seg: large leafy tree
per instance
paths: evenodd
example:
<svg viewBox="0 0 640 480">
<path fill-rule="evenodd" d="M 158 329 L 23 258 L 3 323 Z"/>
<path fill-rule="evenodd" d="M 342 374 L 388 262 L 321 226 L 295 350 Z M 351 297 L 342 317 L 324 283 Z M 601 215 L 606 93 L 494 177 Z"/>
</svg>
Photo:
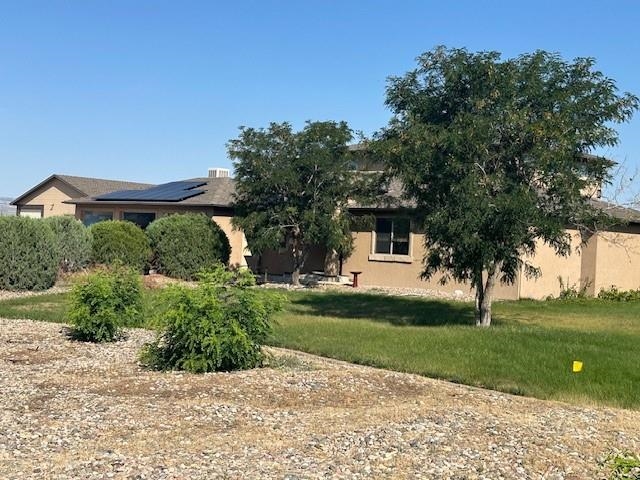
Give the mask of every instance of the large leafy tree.
<svg viewBox="0 0 640 480">
<path fill-rule="evenodd" d="M 629 120 L 638 106 L 638 99 L 631 94 L 618 92 L 615 82 L 594 69 L 594 60 L 582 57 L 568 63 L 556 54 L 539 51 L 503 61 L 499 52 L 472 53 L 466 50 L 439 47 L 418 57 L 417 68 L 400 77 L 391 77 L 388 82 L 386 104 L 394 114 L 387 128 L 382 131 L 377 148 L 387 156 L 390 174 L 403 182 L 405 195 L 416 203 L 416 216 L 424 229 L 427 252 L 423 276 L 430 277 L 441 272 L 443 282 L 451 278 L 472 283 L 476 293 L 476 324 L 490 326 L 492 296 L 496 282 L 514 282 L 521 268 L 529 275 L 540 275 L 540 270 L 523 259 L 535 253 L 537 241 L 542 241 L 553 247 L 558 255 L 568 255 L 572 245 L 567 225 L 583 230 L 595 225 L 603 216 L 586 194 L 593 186 L 609 182 L 611 162 L 601 157 L 584 155 L 596 148 L 616 145 L 619 137 L 612 125 Z"/>
<path fill-rule="evenodd" d="M 228 152 L 234 163 L 237 183 L 236 188 L 234 224 L 245 232 L 252 251 L 259 254 L 268 249 L 275 249 L 286 246 L 291 254 L 293 262 L 292 282 L 298 285 L 301 272 L 312 246 L 318 245 L 347 256 L 353 247 L 349 225 L 348 200 L 357 195 L 359 182 L 351 168 L 352 154 L 348 147 L 354 135 L 345 122 L 320 122 L 308 122 L 302 130 L 294 131 L 289 123 L 271 123 L 267 129 L 241 128 L 239 136 L 228 143 Z"/>
</svg>

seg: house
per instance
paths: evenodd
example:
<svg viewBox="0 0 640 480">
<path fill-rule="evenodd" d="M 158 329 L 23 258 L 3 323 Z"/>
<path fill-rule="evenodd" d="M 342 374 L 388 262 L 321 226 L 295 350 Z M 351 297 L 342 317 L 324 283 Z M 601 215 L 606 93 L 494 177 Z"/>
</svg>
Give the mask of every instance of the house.
<svg viewBox="0 0 640 480">
<path fill-rule="evenodd" d="M 258 258 L 250 258 L 244 234 L 232 228 L 234 181 L 225 170 L 211 169 L 208 177 L 201 177 L 160 185 L 124 182 L 54 174 L 12 202 L 18 208 L 18 214 L 43 217 L 71 213 L 88 225 L 104 219 L 130 220 L 144 227 L 156 218 L 173 213 L 202 212 L 219 224 L 228 237 L 232 248 L 230 263 L 244 266 L 249 263 L 256 270 L 273 274 L 284 274 L 292 271 L 291 260 L 285 251 L 266 252 Z M 580 249 L 582 241 L 578 230 L 566 229 L 573 239 L 572 255 L 565 257 L 558 257 L 552 248 L 540 242 L 531 263 L 541 268 L 542 276 L 536 279 L 526 277 L 521 271 L 512 285 L 497 285 L 495 294 L 499 299 L 542 298 L 560 293 L 560 277 L 564 284 L 581 288 L 593 295 L 612 286 L 625 290 L 640 288 L 640 212 L 608 204 L 595 198 L 594 202 L 620 220 L 620 225 L 608 231 L 593 234 Z M 442 285 L 437 275 L 428 280 L 420 279 L 425 254 L 424 235 L 411 221 L 411 205 L 400 201 L 401 186 L 392 183 L 389 195 L 398 202 L 384 206 L 351 204 L 350 210 L 357 215 L 367 215 L 374 218 L 370 228 L 353 232 L 355 249 L 350 257 L 342 259 L 334 267 L 343 275 L 361 271 L 360 284 L 390 287 L 427 289 L 455 294 L 472 295 L 470 285 L 452 282 Z M 304 272 L 325 270 L 327 256 L 324 248 L 314 248 L 306 263 Z"/>
<path fill-rule="evenodd" d="M 228 170 L 220 169 L 210 169 L 209 176 L 196 178 L 160 185 L 72 176 L 56 174 L 52 175 L 17 198 L 11 203 L 17 207 L 17 215 L 30 216 L 39 218 L 57 215 L 73 215 L 87 226 L 102 220 L 128 220 L 144 228 L 156 218 L 174 213 L 196 212 L 205 214 L 218 224 L 228 237 L 232 249 L 230 259 L 232 265 L 246 266 L 247 244 L 243 233 L 232 229 L 231 220 L 233 213 L 232 203 L 234 188 L 234 180 L 228 176 Z"/>
<path fill-rule="evenodd" d="M 75 215 L 76 211 L 75 206 L 66 202 L 75 198 L 99 195 L 117 190 L 132 189 L 144 189 L 150 187 L 150 184 L 65 175 L 53 174 L 12 201 L 11 205 L 17 206 L 17 215 L 38 218 L 60 215 Z"/>
<path fill-rule="evenodd" d="M 597 295 L 600 290 L 615 287 L 622 290 L 640 289 L 640 211 L 611 204 L 600 200 L 601 185 L 592 185 L 584 191 L 595 205 L 618 220 L 617 227 L 592 234 L 584 243 L 579 231 L 571 228 L 566 229 L 572 239 L 571 256 L 559 257 L 551 247 L 538 240 L 535 258 L 526 259 L 533 265 L 541 269 L 542 275 L 538 278 L 527 277 L 522 269 L 513 284 L 496 284 L 495 297 L 501 299 L 518 299 L 525 298 L 542 299 L 560 294 L 562 285 L 583 289 L 587 295 Z M 452 281 L 442 284 L 440 275 L 435 275 L 427 281 L 421 278 L 426 253 L 424 235 L 411 220 L 411 211 L 415 205 L 402 199 L 402 186 L 398 181 L 390 183 L 388 195 L 392 201 L 376 205 L 350 205 L 351 214 L 372 216 L 371 228 L 352 232 L 355 248 L 348 258 L 340 259 L 338 270 L 346 275 L 359 271 L 359 283 L 376 286 L 425 289 L 454 295 L 473 296 L 471 285 Z M 280 274 L 291 271 L 293 262 L 280 252 L 267 252 L 260 260 L 259 267 L 269 273 Z M 304 271 L 326 270 L 326 251 L 317 249 L 309 255 Z M 361 155 L 357 170 L 378 171 L 382 168 L 380 164 Z M 589 162 L 592 155 L 583 155 L 582 161 Z"/>
</svg>

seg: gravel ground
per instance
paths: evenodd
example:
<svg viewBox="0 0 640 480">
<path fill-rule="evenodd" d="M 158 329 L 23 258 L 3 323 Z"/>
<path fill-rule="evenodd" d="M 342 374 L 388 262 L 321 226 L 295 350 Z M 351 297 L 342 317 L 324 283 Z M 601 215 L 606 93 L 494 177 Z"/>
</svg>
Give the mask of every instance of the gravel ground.
<svg viewBox="0 0 640 480">
<path fill-rule="evenodd" d="M 131 330 L 128 340 L 107 346 L 68 341 L 60 324 L 0 319 L 0 478 L 67 479 L 129 478 L 134 479 L 354 478 L 557 479 L 605 478 L 596 460 L 612 448 L 640 450 L 640 412 L 575 406 L 508 395 L 420 377 L 353 365 L 273 348 L 274 367 L 242 372 L 198 375 L 144 371 L 136 362 L 137 349 L 152 336 L 149 331 Z"/>
<path fill-rule="evenodd" d="M 49 294 L 63 293 L 70 290 L 68 286 L 56 286 L 47 290 L 41 291 L 16 291 L 0 290 L 0 301 L 5 300 L 16 298 L 28 297 Z"/>
<path fill-rule="evenodd" d="M 439 290 L 418 288 L 393 287 L 375 286 L 366 285 L 355 288 L 345 284 L 335 284 L 327 283 L 319 285 L 313 285 L 309 286 L 303 285 L 295 287 L 289 283 L 279 282 L 280 283 L 272 282 L 259 285 L 263 288 L 292 290 L 335 291 L 342 293 L 357 294 L 372 294 L 394 296 L 409 296 L 435 298 L 448 300 L 465 301 L 465 302 L 474 301 L 475 297 L 460 290 L 452 293 Z"/>
</svg>

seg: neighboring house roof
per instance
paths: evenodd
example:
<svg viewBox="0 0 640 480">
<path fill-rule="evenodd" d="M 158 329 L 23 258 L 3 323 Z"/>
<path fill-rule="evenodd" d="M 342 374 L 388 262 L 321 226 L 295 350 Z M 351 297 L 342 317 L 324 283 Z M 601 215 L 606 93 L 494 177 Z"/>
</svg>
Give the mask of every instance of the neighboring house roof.
<svg viewBox="0 0 640 480">
<path fill-rule="evenodd" d="M 89 195 L 72 199 L 64 203 L 88 205 L 108 205 L 131 204 L 133 203 L 141 205 L 171 205 L 204 206 L 232 207 L 235 188 L 235 180 L 229 177 L 219 177 L 215 178 L 205 177 L 186 179 L 185 181 L 199 181 L 206 183 L 196 189 L 205 191 L 203 193 L 180 201 L 152 201 L 130 200 L 98 200 L 95 197 L 101 194 Z M 110 191 L 129 190 L 132 188 L 121 188 Z M 154 185 L 147 185 L 147 189 Z"/>
<path fill-rule="evenodd" d="M 39 189 L 52 180 L 57 179 L 78 192 L 78 197 L 87 197 L 94 196 L 118 190 L 136 190 L 148 188 L 154 185 L 145 183 L 104 179 L 58 174 L 53 174 L 11 202 L 11 205 L 16 205 L 24 199 Z"/>
<path fill-rule="evenodd" d="M 640 211 L 635 209 L 615 204 L 601 200 L 593 199 L 590 202 L 596 207 L 615 218 L 629 223 L 640 224 Z"/>
</svg>

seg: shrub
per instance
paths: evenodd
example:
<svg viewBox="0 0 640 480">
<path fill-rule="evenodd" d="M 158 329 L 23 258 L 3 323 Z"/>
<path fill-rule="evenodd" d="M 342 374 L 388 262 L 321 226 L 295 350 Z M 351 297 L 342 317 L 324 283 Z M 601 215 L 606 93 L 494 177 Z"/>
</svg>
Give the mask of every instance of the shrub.
<svg viewBox="0 0 640 480">
<path fill-rule="evenodd" d="M 171 277 L 189 280 L 195 279 L 199 271 L 213 269 L 219 263 L 227 264 L 230 253 L 229 242 L 225 234 L 217 224 L 204 214 L 176 214 L 160 218 L 151 223 L 146 230 L 153 253 L 152 267 L 158 271 Z"/>
<path fill-rule="evenodd" d="M 123 264 L 142 272 L 147 267 L 151 252 L 149 242 L 143 230 L 133 223 L 126 221 L 109 220 L 96 223 L 90 229 L 92 236 L 92 249 L 91 258 L 93 263 L 109 265 Z"/>
<path fill-rule="evenodd" d="M 8 217 L 0 217 L 0 289 L 15 290 L 42 290 L 52 287 L 55 282 L 59 264 L 55 238 L 53 232 L 42 220 L 24 217 Z"/>
<path fill-rule="evenodd" d="M 640 289 L 634 290 L 622 291 L 618 289 L 614 286 L 611 286 L 609 290 L 601 289 L 598 294 L 598 298 L 603 300 L 625 302 L 636 301 L 640 301 Z"/>
<path fill-rule="evenodd" d="M 122 267 L 118 267 L 112 270 L 99 270 L 87 276 L 85 280 L 75 285 L 71 293 L 71 303 L 69 311 L 69 319 L 73 327 L 72 337 L 85 341 L 100 342 L 108 342 L 117 340 L 120 336 L 122 327 L 139 326 L 143 318 L 142 285 L 139 275 L 133 270 Z"/>
<path fill-rule="evenodd" d="M 561 276 L 558 276 L 558 280 L 560 285 L 560 292 L 557 300 L 576 300 L 583 299 L 587 298 L 587 291 L 591 283 L 586 281 L 585 284 L 580 287 L 577 286 L 577 284 L 569 284 L 568 278 L 566 284 Z M 546 299 L 550 300 L 554 300 L 552 296 L 551 296 Z"/>
<path fill-rule="evenodd" d="M 141 361 L 150 367 L 163 370 L 174 369 L 191 371 L 195 373 L 253 368 L 261 364 L 262 358 L 261 346 L 271 331 L 271 316 L 282 307 L 283 297 L 268 291 L 252 288 L 254 281 L 249 272 L 229 272 L 220 267 L 207 274 L 203 275 L 197 287 L 175 286 L 168 287 L 164 294 L 164 304 L 158 319 L 159 331 L 155 341 L 145 346 L 141 353 Z"/>
<path fill-rule="evenodd" d="M 601 463 L 610 468 L 610 480 L 640 480 L 640 455 L 634 454 L 630 452 L 612 452 L 608 455 L 607 455 Z"/>
<path fill-rule="evenodd" d="M 80 270 L 86 266 L 89 262 L 91 254 L 91 236 L 88 229 L 78 220 L 71 216 L 65 216 L 48 217 L 44 221 L 53 231 L 56 242 L 57 255 L 59 259 L 59 269 L 63 272 L 75 272 Z"/>
</svg>

